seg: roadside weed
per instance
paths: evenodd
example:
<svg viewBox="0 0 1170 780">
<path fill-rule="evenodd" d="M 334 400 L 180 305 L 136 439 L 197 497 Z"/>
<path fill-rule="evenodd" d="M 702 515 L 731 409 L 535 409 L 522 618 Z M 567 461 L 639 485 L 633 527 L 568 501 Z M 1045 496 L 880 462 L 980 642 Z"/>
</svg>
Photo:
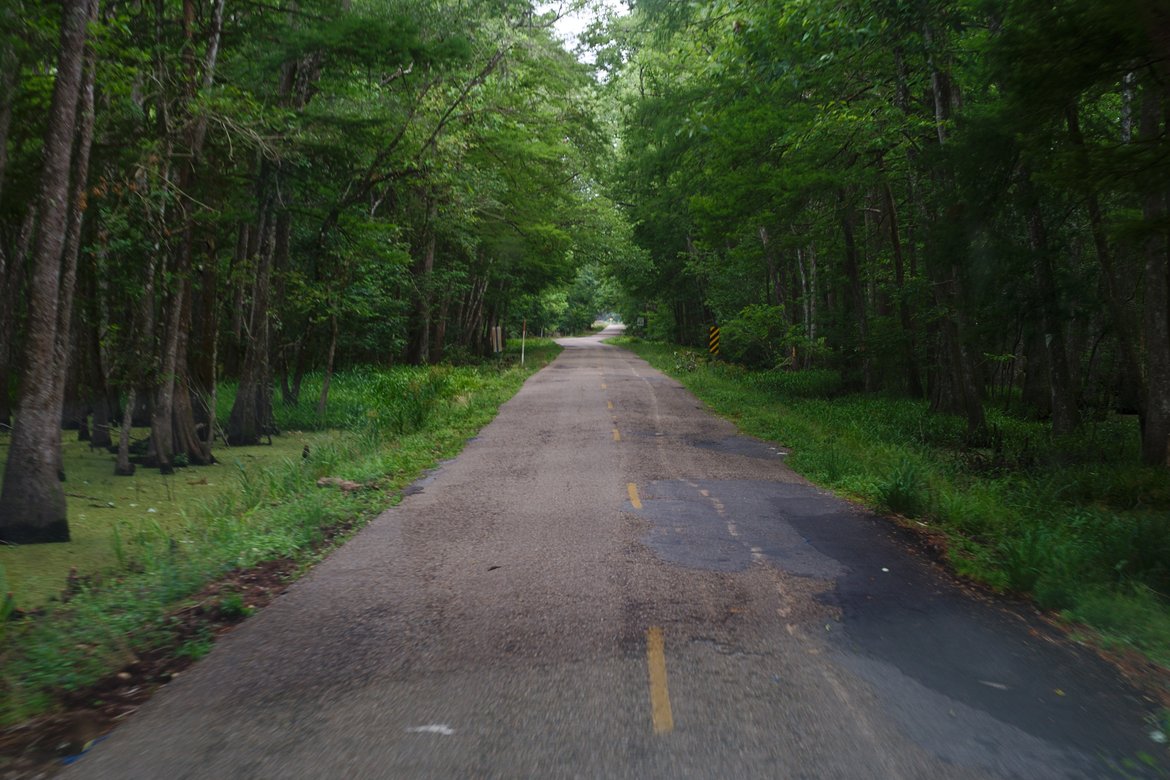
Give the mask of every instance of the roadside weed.
<svg viewBox="0 0 1170 780">
<path fill-rule="evenodd" d="M 921 515 L 928 504 L 927 489 L 923 469 L 912 459 L 903 457 L 899 463 L 882 479 L 877 484 L 877 500 L 879 506 L 889 512 L 911 518 Z"/>
</svg>

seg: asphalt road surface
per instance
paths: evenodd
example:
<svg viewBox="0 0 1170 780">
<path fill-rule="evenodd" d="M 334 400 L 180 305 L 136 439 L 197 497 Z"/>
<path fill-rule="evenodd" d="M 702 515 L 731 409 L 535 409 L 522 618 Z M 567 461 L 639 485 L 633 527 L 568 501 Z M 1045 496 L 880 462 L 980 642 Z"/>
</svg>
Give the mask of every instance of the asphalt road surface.
<svg viewBox="0 0 1170 780">
<path fill-rule="evenodd" d="M 689 393 L 633 355 L 592 338 L 564 340 L 565 353 L 531 380 L 467 449 L 268 607 L 245 623 L 65 774 L 77 778 L 741 778 L 920 778 L 1160 776 L 1139 758 L 1163 762 L 1166 751 L 1150 738 L 1152 706 L 1106 665 L 1017 609 L 969 596 L 933 565 L 909 551 L 901 531 L 803 483 L 773 446 L 737 436 L 732 425 L 709 414 Z"/>
</svg>

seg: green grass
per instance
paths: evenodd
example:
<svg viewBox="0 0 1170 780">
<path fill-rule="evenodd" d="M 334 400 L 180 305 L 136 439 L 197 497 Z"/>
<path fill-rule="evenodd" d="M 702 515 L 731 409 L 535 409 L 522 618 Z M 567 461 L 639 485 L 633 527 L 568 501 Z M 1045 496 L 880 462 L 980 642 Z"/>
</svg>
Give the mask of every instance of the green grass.
<svg viewBox="0 0 1170 780">
<path fill-rule="evenodd" d="M 75 541 L 61 545 L 34 545 L 0 550 L 0 594 L 20 587 L 19 599 L 0 599 L 0 619 L 14 607 L 44 612 L 21 620 L 0 620 L 0 727 L 52 710 L 64 698 L 91 685 L 131 662 L 136 653 L 174 641 L 172 611 L 204 586 L 233 569 L 289 557 L 307 566 L 323 553 L 326 531 L 341 524 L 370 519 L 400 497 L 401 491 L 424 470 L 459 452 L 530 375 L 560 351 L 549 341 L 528 340 L 526 367 L 520 368 L 510 346 L 505 357 L 480 367 L 399 368 L 387 371 L 359 371 L 337 375 L 325 424 L 341 422 L 343 428 L 275 437 L 271 448 L 217 448 L 218 466 L 179 469 L 169 480 L 141 467 L 134 478 L 113 479 L 111 458 L 70 447 L 65 463 L 70 491 L 88 475 L 84 490 L 96 507 L 70 505 Z M 300 407 L 277 410 L 284 430 L 315 419 L 316 396 L 307 380 Z M 349 493 L 316 487 L 316 479 L 326 476 L 361 482 L 369 488 Z M 80 592 L 66 603 L 56 600 L 73 565 L 81 577 Z M 181 646 L 180 653 L 198 659 L 210 649 L 210 638 L 196 638 Z M 310 445 L 310 458 L 300 458 L 305 442 Z"/>
<path fill-rule="evenodd" d="M 1003 591 L 1030 596 L 1040 606 L 1098 629 L 1107 641 L 1138 648 L 1160 664 L 1170 664 L 1170 472 L 1138 464 L 1136 419 L 1116 416 L 1087 424 L 1074 436 L 1053 438 L 1044 423 L 1021 420 L 989 408 L 989 438 L 981 447 L 968 447 L 963 420 L 930 412 L 924 401 L 843 393 L 834 372 L 749 371 L 723 363 L 709 363 L 702 355 L 668 345 L 621 338 L 610 341 L 627 347 L 684 383 L 691 391 L 747 434 L 781 443 L 792 451 L 787 463 L 814 482 L 880 511 L 902 516 L 947 536 L 949 560 L 957 572 Z"/>
<path fill-rule="evenodd" d="M 276 467 L 286 461 L 299 459 L 306 443 L 315 448 L 318 442 L 329 440 L 324 434 L 296 434 L 274 437 L 272 445 L 215 449 L 219 463 L 206 467 L 178 469 L 173 476 L 161 477 L 156 470 L 139 468 L 133 477 L 114 477 L 112 456 L 103 451 L 93 451 L 66 432 L 64 455 L 68 512 L 72 539 L 71 543 L 17 547 L 0 546 L 0 568 L 6 575 L 5 591 L 11 591 L 18 607 L 27 611 L 42 608 L 63 590 L 71 566 L 83 574 L 96 574 L 118 565 L 118 541 L 132 536 L 138 528 L 157 526 L 164 530 L 180 528 L 206 505 L 239 488 L 240 474 Z M 0 474 L 7 454 L 7 436 L 0 438 Z M 144 438 L 149 431 L 135 429 L 135 435 Z"/>
</svg>

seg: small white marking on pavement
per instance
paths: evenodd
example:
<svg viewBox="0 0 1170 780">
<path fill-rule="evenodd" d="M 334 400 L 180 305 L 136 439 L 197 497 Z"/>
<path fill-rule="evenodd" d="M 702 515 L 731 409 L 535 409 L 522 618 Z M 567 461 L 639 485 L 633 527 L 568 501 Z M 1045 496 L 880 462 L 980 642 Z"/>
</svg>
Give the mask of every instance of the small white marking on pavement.
<svg viewBox="0 0 1170 780">
<path fill-rule="evenodd" d="M 1009 690 L 1008 686 L 1004 684 L 990 681 L 980 680 L 979 682 L 984 685 L 995 689 L 1002 690 Z"/>
<path fill-rule="evenodd" d="M 454 729 L 445 724 L 429 724 L 424 726 L 409 727 L 405 730 L 409 733 L 430 733 L 439 734 L 445 736 L 450 736 L 455 734 Z"/>
<path fill-rule="evenodd" d="M 725 523 L 729 533 L 733 537 L 738 538 L 739 534 L 736 526 L 733 522 L 729 522 Z"/>
</svg>

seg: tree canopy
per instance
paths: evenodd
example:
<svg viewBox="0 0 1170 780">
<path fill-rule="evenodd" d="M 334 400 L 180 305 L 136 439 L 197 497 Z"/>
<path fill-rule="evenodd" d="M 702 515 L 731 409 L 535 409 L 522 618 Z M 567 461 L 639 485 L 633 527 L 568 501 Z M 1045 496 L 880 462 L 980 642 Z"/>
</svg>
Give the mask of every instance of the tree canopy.
<svg viewBox="0 0 1170 780">
<path fill-rule="evenodd" d="M 720 324 L 729 356 L 767 369 L 818 366 L 840 369 L 854 389 L 928 396 L 936 408 L 966 416 L 973 443 L 986 436 L 984 403 L 994 400 L 1051 420 L 1055 433 L 1070 433 L 1088 416 L 1118 411 L 1140 415 L 1145 462 L 1166 465 L 1170 422 L 1170 358 L 1167 231 L 1167 5 L 1159 0 L 1065 0 L 1044 4 L 1003 0 L 848 0 L 844 2 L 736 0 L 690 3 L 642 0 L 595 37 L 610 96 L 621 105 L 621 151 L 614 196 L 625 205 L 646 260 L 613 269 L 632 296 L 628 319 L 642 312 L 649 327 L 683 342 L 699 342 L 709 324 Z"/>
<path fill-rule="evenodd" d="M 152 0 L 10 0 L 0 13 L 0 416 L 14 425 L 0 508 L 0 538 L 12 541 L 66 538 L 59 450 L 62 423 L 118 451 L 117 472 L 130 474 L 129 435 L 134 424 L 151 428 L 146 464 L 211 463 L 213 442 L 252 443 L 273 432 L 273 403 L 296 403 L 306 371 L 324 371 L 321 410 L 337 364 L 472 360 L 489 352 L 494 326 L 577 329 L 613 305 L 652 334 L 697 343 L 711 324 L 724 327 L 725 357 L 766 369 L 835 368 L 854 390 L 927 396 L 937 410 L 964 415 L 972 443 L 987 437 L 984 406 L 993 400 L 1050 420 L 1057 435 L 1075 430 L 1088 416 L 1119 412 L 1139 415 L 1144 461 L 1165 465 L 1170 434 L 1170 275 L 1167 128 L 1170 9 L 1163 0 L 840 0 L 631 0 L 628 13 L 607 12 L 583 37 L 595 64 L 583 64 L 552 33 L 556 12 L 525 0 Z M 229 419 L 215 418 L 216 387 L 223 379 L 238 384 Z"/>
<path fill-rule="evenodd" d="M 0 537 L 13 541 L 67 537 L 58 477 L 60 426 L 81 427 L 96 445 L 119 448 L 118 473 L 133 472 L 127 448 L 133 424 L 151 426 L 148 464 L 169 471 L 176 462 L 210 463 L 212 442 L 253 443 L 274 432 L 272 403 L 296 403 L 306 371 L 325 370 L 322 410 L 335 364 L 469 360 L 490 350 L 489 332 L 527 299 L 573 283 L 580 266 L 614 243 L 608 228 L 624 219 L 599 186 L 613 149 L 593 75 L 552 33 L 555 14 L 515 0 L 315 0 L 259 4 L 220 0 L 66 0 L 62 3 L 18 0 L 0 14 L 0 295 L 0 418 L 14 425 L 0 514 Z M 229 420 L 216 419 L 214 397 L 221 379 L 239 384 Z"/>
</svg>

